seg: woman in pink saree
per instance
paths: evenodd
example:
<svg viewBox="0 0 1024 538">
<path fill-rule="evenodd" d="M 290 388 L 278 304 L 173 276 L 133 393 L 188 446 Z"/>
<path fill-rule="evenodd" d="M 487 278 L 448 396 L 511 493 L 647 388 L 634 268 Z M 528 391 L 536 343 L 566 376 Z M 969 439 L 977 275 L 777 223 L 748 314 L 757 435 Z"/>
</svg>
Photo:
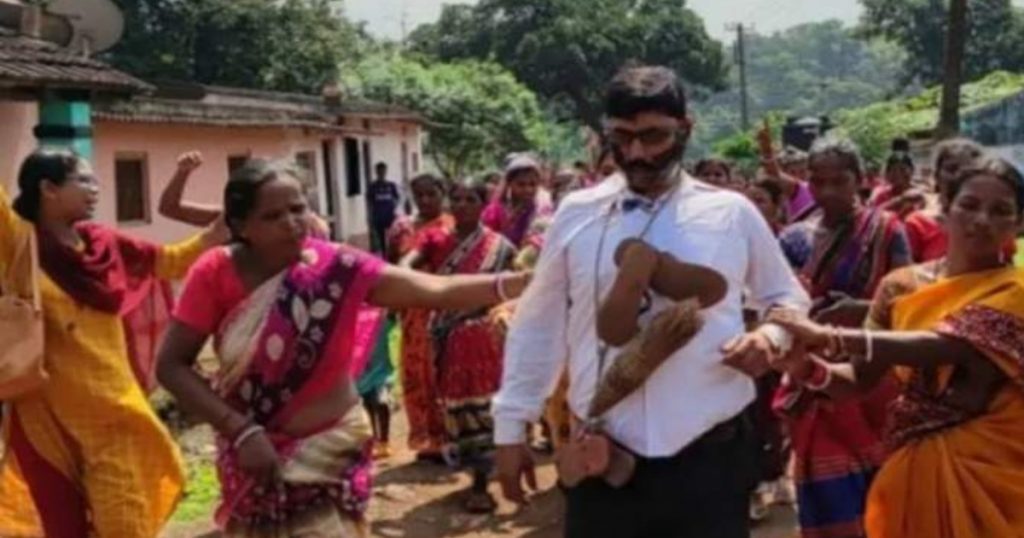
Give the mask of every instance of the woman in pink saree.
<svg viewBox="0 0 1024 538">
<path fill-rule="evenodd" d="M 231 245 L 209 252 L 193 267 L 160 353 L 159 378 L 184 409 L 202 418 L 216 430 L 222 501 L 215 518 L 227 536 L 280 538 L 304 536 L 363 537 L 369 532 L 364 516 L 371 490 L 369 452 L 373 434 L 353 383 L 376 337 L 372 328 L 376 313 L 367 306 L 392 308 L 423 307 L 446 309 L 476 308 L 497 303 L 502 295 L 519 293 L 529 278 L 525 275 L 438 277 L 392 267 L 362 251 L 309 237 L 306 204 L 295 176 L 285 168 L 254 161 L 233 175 L 224 192 L 226 217 L 235 239 Z M 210 335 L 221 367 L 212 387 L 194 372 L 192 365 Z"/>
<path fill-rule="evenodd" d="M 546 201 L 540 189 L 542 172 L 539 162 L 527 155 L 513 156 L 506 167 L 503 186 L 499 189 L 498 194 L 483 212 L 482 220 L 485 225 L 503 235 L 518 249 L 522 246 L 534 221 L 550 215 L 553 211 L 550 201 Z"/>
</svg>

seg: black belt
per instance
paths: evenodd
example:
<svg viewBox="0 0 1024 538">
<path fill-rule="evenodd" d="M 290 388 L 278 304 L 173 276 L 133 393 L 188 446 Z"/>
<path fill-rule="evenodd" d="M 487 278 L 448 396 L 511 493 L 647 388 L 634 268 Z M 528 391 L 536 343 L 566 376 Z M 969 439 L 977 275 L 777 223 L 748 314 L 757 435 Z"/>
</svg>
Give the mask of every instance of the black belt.
<svg viewBox="0 0 1024 538">
<path fill-rule="evenodd" d="M 709 450 L 718 450 L 721 446 L 734 442 L 752 429 L 749 420 L 742 413 L 719 424 L 683 448 L 674 455 L 666 457 L 652 458 L 636 455 L 637 459 L 653 462 L 676 460 Z"/>
</svg>

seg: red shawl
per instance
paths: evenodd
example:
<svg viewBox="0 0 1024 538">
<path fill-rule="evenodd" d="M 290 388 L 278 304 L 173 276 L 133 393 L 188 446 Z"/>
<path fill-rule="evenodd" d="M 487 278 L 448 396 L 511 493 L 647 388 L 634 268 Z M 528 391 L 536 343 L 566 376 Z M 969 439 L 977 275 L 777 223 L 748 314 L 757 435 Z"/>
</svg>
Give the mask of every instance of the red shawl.
<svg viewBox="0 0 1024 538">
<path fill-rule="evenodd" d="M 156 262 L 160 249 L 157 245 L 127 237 L 111 229 L 92 223 L 85 223 L 75 226 L 86 247 L 81 251 L 68 246 L 43 230 L 39 230 L 40 267 L 62 290 L 78 303 L 122 318 L 133 372 L 145 392 L 155 388 L 155 354 L 158 338 L 169 320 L 172 298 L 169 284 L 155 277 Z"/>
</svg>

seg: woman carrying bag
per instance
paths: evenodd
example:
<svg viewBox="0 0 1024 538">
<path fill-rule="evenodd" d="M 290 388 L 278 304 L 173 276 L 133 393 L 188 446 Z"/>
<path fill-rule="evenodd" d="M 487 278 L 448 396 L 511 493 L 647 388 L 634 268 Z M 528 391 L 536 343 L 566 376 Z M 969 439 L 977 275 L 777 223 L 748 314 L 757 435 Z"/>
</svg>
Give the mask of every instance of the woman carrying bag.
<svg viewBox="0 0 1024 538">
<path fill-rule="evenodd" d="M 44 337 L 43 366 L 49 378 L 36 387 L 4 394 L 3 445 L 9 450 L 0 469 L 0 536 L 13 536 L 150 538 L 157 535 L 182 494 L 184 475 L 176 446 L 151 409 L 133 371 L 132 360 L 149 340 L 132 337 L 136 328 L 151 325 L 135 317 L 149 313 L 145 307 L 162 288 L 158 279 L 182 278 L 193 261 L 210 246 L 224 242 L 227 232 L 215 228 L 176 245 L 160 246 L 129 238 L 115 230 L 88 222 L 98 202 L 99 188 L 88 161 L 66 150 L 38 150 L 24 161 L 18 179 L 20 195 L 12 207 L 4 190 L 0 188 L 0 267 L 10 267 L 29 236 L 38 238 L 39 269 L 33 278 L 40 288 Z"/>
</svg>

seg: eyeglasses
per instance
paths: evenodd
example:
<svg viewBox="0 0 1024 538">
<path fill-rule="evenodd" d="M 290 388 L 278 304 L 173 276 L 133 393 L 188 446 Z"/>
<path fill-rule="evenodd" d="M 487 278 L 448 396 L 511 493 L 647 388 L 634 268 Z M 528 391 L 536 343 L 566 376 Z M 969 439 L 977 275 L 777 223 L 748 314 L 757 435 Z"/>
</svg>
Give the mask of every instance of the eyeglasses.
<svg viewBox="0 0 1024 538">
<path fill-rule="evenodd" d="M 649 128 L 639 131 L 631 131 L 620 129 L 613 129 L 606 132 L 606 138 L 612 144 L 620 148 L 629 148 L 635 141 L 639 141 L 641 145 L 649 147 L 661 145 L 667 141 L 676 134 L 677 130 L 670 128 Z"/>
</svg>

